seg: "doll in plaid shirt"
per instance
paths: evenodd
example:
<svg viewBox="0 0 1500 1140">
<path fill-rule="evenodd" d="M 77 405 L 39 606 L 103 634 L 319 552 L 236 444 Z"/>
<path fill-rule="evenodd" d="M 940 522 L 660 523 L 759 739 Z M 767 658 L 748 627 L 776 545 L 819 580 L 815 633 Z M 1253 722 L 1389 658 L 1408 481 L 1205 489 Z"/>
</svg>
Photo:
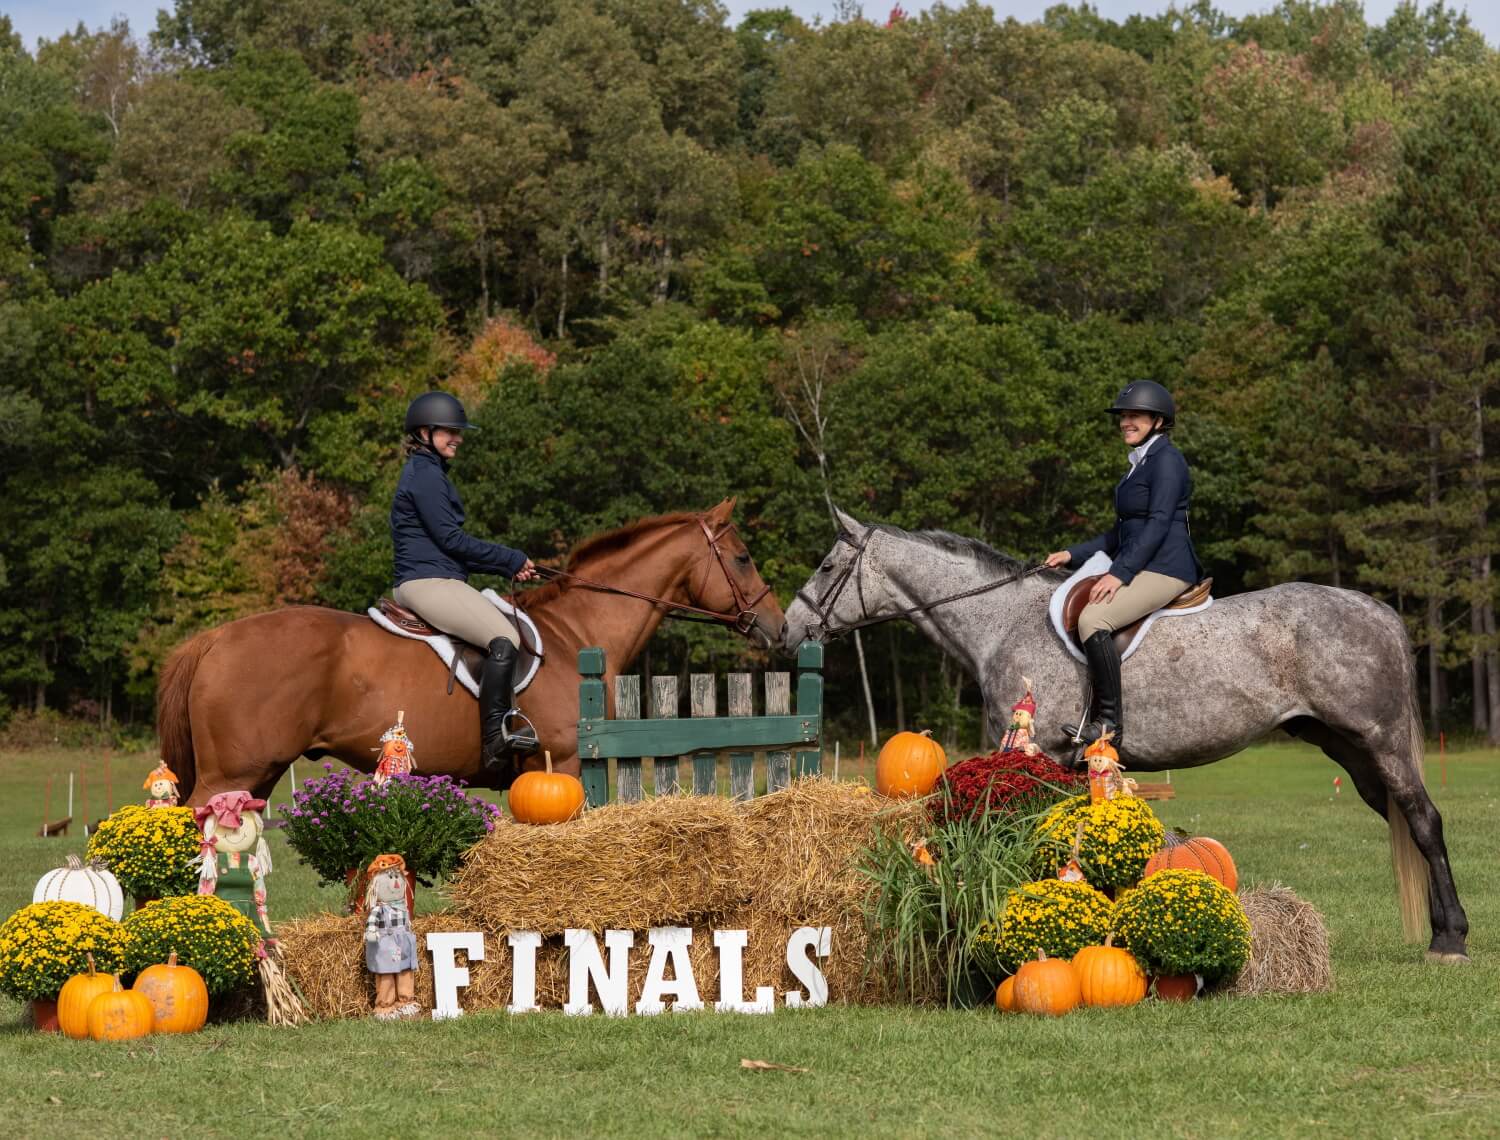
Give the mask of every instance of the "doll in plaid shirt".
<svg viewBox="0 0 1500 1140">
<path fill-rule="evenodd" d="M 414 977 L 418 963 L 416 942 L 407 901 L 406 867 L 402 855 L 382 854 L 369 865 L 365 902 L 367 917 L 364 934 L 366 967 L 376 978 L 375 1016 L 376 1020 L 393 1020 L 418 1016 L 420 1007 L 415 1000 Z"/>
</svg>

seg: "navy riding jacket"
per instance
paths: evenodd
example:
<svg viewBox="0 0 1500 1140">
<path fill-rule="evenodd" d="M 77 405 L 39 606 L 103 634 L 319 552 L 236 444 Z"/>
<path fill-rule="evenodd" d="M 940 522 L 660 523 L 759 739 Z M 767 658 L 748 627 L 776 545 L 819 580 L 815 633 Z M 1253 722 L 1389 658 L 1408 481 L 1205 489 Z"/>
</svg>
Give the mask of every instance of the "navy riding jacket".
<svg viewBox="0 0 1500 1140">
<path fill-rule="evenodd" d="M 420 450 L 409 457 L 400 476 L 390 516 L 394 550 L 395 586 L 414 579 L 443 578 L 466 580 L 470 573 L 487 572 L 513 577 L 525 565 L 526 555 L 518 550 L 475 538 L 463 532 L 465 513 L 457 491 L 445 473 L 445 466 L 436 454 Z"/>
<path fill-rule="evenodd" d="M 1110 572 L 1127 586 L 1138 573 L 1147 570 L 1194 584 L 1202 578 L 1202 568 L 1193 546 L 1187 521 L 1192 479 L 1184 456 L 1165 436 L 1151 446 L 1133 471 L 1117 485 L 1115 492 L 1116 523 L 1109 531 L 1067 550 L 1075 568 L 1100 550 L 1114 558 Z"/>
</svg>

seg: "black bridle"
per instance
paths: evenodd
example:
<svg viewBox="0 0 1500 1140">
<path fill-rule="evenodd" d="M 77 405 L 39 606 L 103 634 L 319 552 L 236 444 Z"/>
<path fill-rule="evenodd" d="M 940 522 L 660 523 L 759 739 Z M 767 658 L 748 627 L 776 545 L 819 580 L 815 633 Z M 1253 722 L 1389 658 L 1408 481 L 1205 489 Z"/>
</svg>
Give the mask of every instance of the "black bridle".
<svg viewBox="0 0 1500 1140">
<path fill-rule="evenodd" d="M 1021 580 L 1046 569 L 1045 562 L 1031 565 L 1010 576 L 914 606 L 873 617 L 869 615 L 864 595 L 862 577 L 856 574 L 878 526 L 870 524 L 858 538 L 841 528 L 834 545 L 847 544 L 857 551 L 819 598 L 812 597 L 803 586 L 795 595 L 813 614 L 821 634 L 816 640 L 829 640 L 867 627 L 929 611 L 939 606 L 981 594 Z M 832 610 L 851 578 L 854 579 L 860 607 L 860 620 L 840 628 L 832 624 Z"/>
</svg>

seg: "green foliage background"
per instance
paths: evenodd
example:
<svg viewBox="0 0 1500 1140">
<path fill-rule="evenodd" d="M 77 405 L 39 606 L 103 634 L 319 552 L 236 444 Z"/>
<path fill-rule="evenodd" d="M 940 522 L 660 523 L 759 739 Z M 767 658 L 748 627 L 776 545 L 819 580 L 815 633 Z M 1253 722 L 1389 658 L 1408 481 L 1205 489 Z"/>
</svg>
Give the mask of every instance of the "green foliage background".
<svg viewBox="0 0 1500 1140">
<path fill-rule="evenodd" d="M 1369 590 L 1402 610 L 1422 657 L 1432 726 L 1500 735 L 1500 645 L 1495 620 L 1496 391 L 1500 366 L 1500 63 L 1463 17 L 1440 1 L 1371 26 L 1353 0 L 1286 0 L 1262 15 L 1231 19 L 1205 1 L 1115 23 L 1078 4 L 1025 25 L 973 3 L 810 27 L 784 9 L 754 11 L 734 26 L 713 0 L 531 0 L 514 4 L 181 0 L 151 29 L 82 29 L 29 51 L 0 16 L 0 711 L 60 709 L 127 724 L 148 721 L 156 668 L 171 646 L 198 628 L 288 601 L 361 608 L 388 580 L 385 512 L 398 466 L 400 413 L 411 394 L 442 383 L 468 400 L 481 426 L 455 470 L 477 531 L 551 558 L 594 529 L 735 494 L 756 561 L 785 599 L 831 541 L 824 491 L 856 515 L 970 533 L 1030 557 L 1103 527 L 1122 457 L 1099 410 L 1126 380 L 1151 375 L 1177 390 L 1196 487 L 1194 530 L 1221 593 L 1297 577 Z M 885 726 L 915 720 L 973 739 L 978 694 L 910 630 L 867 638 L 876 703 Z M 723 636 L 669 630 L 650 649 L 653 670 L 726 663 L 744 650 Z M 860 697 L 850 658 L 833 659 L 830 702 L 856 732 Z"/>
</svg>

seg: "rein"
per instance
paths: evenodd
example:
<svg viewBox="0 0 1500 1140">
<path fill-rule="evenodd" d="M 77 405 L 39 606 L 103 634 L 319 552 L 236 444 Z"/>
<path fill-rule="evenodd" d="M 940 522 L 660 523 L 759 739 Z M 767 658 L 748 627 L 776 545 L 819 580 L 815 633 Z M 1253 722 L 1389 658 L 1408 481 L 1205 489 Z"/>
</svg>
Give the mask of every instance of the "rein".
<svg viewBox="0 0 1500 1140">
<path fill-rule="evenodd" d="M 605 593 L 637 599 L 666 609 L 665 619 L 702 622 L 729 626 L 742 635 L 747 635 L 757 626 L 758 618 L 753 609 L 770 591 L 770 585 L 766 585 L 752 598 L 743 591 L 731 572 L 720 544 L 723 537 L 736 528 L 733 522 L 726 523 L 717 531 L 712 530 L 705 519 L 699 518 L 698 523 L 732 594 L 735 607 L 734 613 L 717 611 L 672 600 L 589 579 L 565 570 L 541 566 L 535 567 L 539 575 L 550 580 L 562 579 L 581 587 Z"/>
<path fill-rule="evenodd" d="M 855 574 L 877 528 L 870 524 L 858 539 L 841 529 L 835 543 L 845 543 L 855 548 L 856 553 L 821 598 L 814 599 L 803 587 L 796 595 L 813 613 L 826 641 L 860 629 L 924 613 L 943 605 L 985 593 L 1024 579 L 1046 569 L 1045 563 L 1037 563 L 1007 577 L 886 614 L 870 617 L 864 596 L 862 579 Z M 830 612 L 852 577 L 855 582 L 862 616 L 860 620 L 843 627 L 833 627 Z"/>
</svg>

